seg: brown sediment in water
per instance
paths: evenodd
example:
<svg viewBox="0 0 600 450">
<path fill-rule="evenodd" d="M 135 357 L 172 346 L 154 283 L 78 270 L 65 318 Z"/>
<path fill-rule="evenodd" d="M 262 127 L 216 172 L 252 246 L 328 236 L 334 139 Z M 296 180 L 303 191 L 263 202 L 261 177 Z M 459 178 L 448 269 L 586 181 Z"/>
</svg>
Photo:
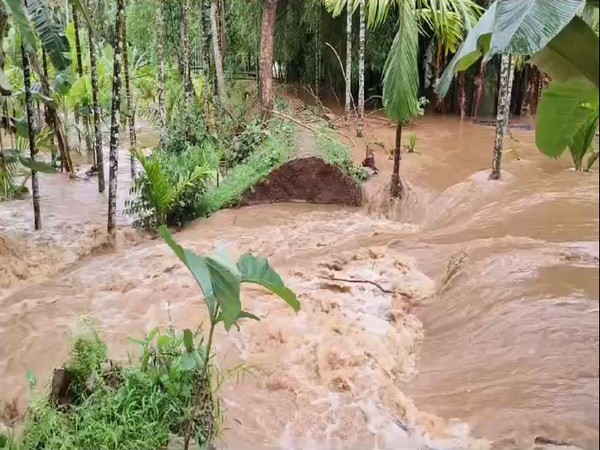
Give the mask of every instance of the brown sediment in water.
<svg viewBox="0 0 600 450">
<path fill-rule="evenodd" d="M 223 211 L 178 233 L 177 238 L 185 246 L 203 254 L 220 245 L 235 256 L 248 251 L 266 256 L 300 297 L 303 309 L 296 316 L 279 301 L 258 288 L 245 288 L 244 307 L 264 320 L 243 324 L 240 331 L 217 335 L 218 360 L 226 369 L 245 363 L 253 373 L 224 383 L 223 395 L 228 427 L 223 440 L 229 448 L 532 448 L 537 437 L 539 442 L 564 442 L 585 449 L 598 447 L 598 173 L 574 173 L 567 158 L 557 161 L 544 158 L 534 147 L 532 131 L 513 130 L 518 142 L 507 141 L 501 181 L 488 181 L 494 129 L 449 118 L 423 118 L 408 129 L 417 133 L 417 154 L 404 154 L 401 172 L 410 193 L 399 205 L 387 202 L 387 182 L 391 172 L 388 150 L 393 147 L 394 126 L 376 116 L 367 122 L 367 142 L 375 151 L 380 173 L 365 188 L 365 208 L 341 207 L 332 205 L 273 204 Z M 25 376 L 29 368 L 42 380 L 67 358 L 68 333 L 84 313 L 96 319 L 115 356 L 125 359 L 131 348 L 126 338 L 172 321 L 179 329 L 207 321 L 195 282 L 160 240 L 144 240 L 115 252 L 95 254 L 41 282 L 20 280 L 21 287 L 0 296 L 0 397 L 18 397 L 21 412 L 28 397 Z M 86 247 L 85 230 L 104 224 L 106 198 L 94 198 L 86 185 L 66 190 L 62 181 L 43 175 L 43 211 L 51 211 L 52 204 L 82 205 L 77 216 L 62 206 L 48 218 L 45 241 L 57 249 L 67 248 L 65 242 Z M 14 232 L 8 224 L 26 234 L 30 203 L 0 205 L 0 230 L 10 240 Z M 387 290 L 406 294 L 387 294 L 369 283 L 345 283 L 330 278 L 372 280 Z M 364 157 L 364 141 L 356 140 L 356 163 Z M 129 172 L 123 167 L 122 181 L 125 183 Z M 385 147 L 370 145 L 376 139 Z"/>
</svg>

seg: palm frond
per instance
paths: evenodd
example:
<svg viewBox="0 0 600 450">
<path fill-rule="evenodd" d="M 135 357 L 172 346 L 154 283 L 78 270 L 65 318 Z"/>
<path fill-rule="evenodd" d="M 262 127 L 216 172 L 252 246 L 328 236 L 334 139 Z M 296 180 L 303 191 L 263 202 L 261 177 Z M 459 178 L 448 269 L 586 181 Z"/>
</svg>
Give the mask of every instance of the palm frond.
<svg viewBox="0 0 600 450">
<path fill-rule="evenodd" d="M 383 101 L 387 115 L 400 123 L 418 115 L 418 89 L 419 85 L 418 64 L 418 27 L 413 2 L 409 0 L 403 0 L 398 31 L 393 43 L 384 68 L 383 93 Z"/>
<path fill-rule="evenodd" d="M 63 31 L 57 24 L 52 12 L 45 3 L 38 0 L 29 0 L 27 6 L 30 17 L 40 39 L 41 43 L 54 67 L 60 71 L 67 69 L 71 62 L 68 56 L 70 49 L 69 41 Z"/>
<path fill-rule="evenodd" d="M 144 170 L 146 179 L 150 185 L 148 192 L 149 209 L 154 209 L 158 219 L 159 223 L 165 223 L 166 215 L 170 209 L 175 199 L 175 190 L 172 186 L 168 178 L 164 172 L 159 161 L 153 157 L 148 158 L 138 149 L 134 149 L 132 153 Z"/>
</svg>

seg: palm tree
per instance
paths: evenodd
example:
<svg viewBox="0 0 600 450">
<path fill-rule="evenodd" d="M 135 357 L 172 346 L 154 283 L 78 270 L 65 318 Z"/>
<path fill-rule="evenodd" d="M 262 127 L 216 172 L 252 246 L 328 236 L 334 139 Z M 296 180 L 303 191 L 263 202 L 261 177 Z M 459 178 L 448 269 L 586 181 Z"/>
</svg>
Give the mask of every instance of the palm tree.
<svg viewBox="0 0 600 450">
<path fill-rule="evenodd" d="M 261 107 L 263 120 L 268 120 L 272 112 L 272 75 L 275 25 L 277 6 L 277 0 L 265 0 L 263 10 L 260 50 L 260 72 L 259 74 Z"/>
<path fill-rule="evenodd" d="M 76 59 L 77 65 L 77 73 L 80 78 L 84 76 L 83 71 L 83 67 L 81 46 L 79 30 L 79 23 L 77 9 L 75 4 L 72 4 L 72 12 L 75 34 Z M 92 146 L 90 130 L 89 123 L 89 116 L 85 113 L 82 118 L 84 128 L 86 147 L 87 152 L 92 152 Z M 93 159 L 95 159 L 96 154 L 93 154 Z"/>
<path fill-rule="evenodd" d="M 164 23 L 162 7 L 162 0 L 157 0 L 156 5 L 156 18 L 157 40 L 158 68 L 158 102 L 160 147 L 164 148 L 166 141 L 166 116 L 165 93 L 165 69 L 164 46 Z"/>
<path fill-rule="evenodd" d="M 27 119 L 30 154 L 31 159 L 34 160 L 36 154 L 33 109 L 33 104 L 31 92 L 31 77 L 29 57 L 24 45 L 22 41 L 21 48 L 24 82 L 25 98 Z M 39 183 L 36 170 L 31 169 L 32 192 L 34 216 L 34 227 L 36 231 L 41 229 L 42 225 L 41 221 L 40 202 Z"/>
<path fill-rule="evenodd" d="M 507 131 L 509 122 L 511 98 L 514 70 L 512 66 L 512 60 L 511 56 L 507 54 L 503 54 L 501 59 L 500 78 L 500 85 L 498 94 L 497 117 L 492 165 L 492 170 L 490 175 L 490 179 L 496 180 L 500 178 L 501 170 L 501 162 L 504 138 Z"/>
<path fill-rule="evenodd" d="M 90 58 L 90 69 L 92 92 L 92 105 L 94 129 L 94 147 L 96 166 L 98 173 L 98 190 L 101 194 L 105 189 L 104 156 L 103 155 L 101 126 L 100 124 L 101 116 L 99 102 L 99 86 L 97 62 L 97 49 L 92 28 L 88 26 L 88 34 Z"/>
<path fill-rule="evenodd" d="M 182 30 L 181 35 L 182 39 L 183 61 L 183 71 L 184 93 L 185 102 L 188 108 L 192 102 L 192 93 L 193 91 L 191 79 L 190 60 L 189 30 L 189 23 L 190 7 L 189 0 L 183 0 L 182 15 Z"/>
<path fill-rule="evenodd" d="M 210 16 L 211 26 L 211 34 L 213 46 L 213 51 L 215 68 L 215 72 L 217 84 L 217 93 L 221 107 L 225 107 L 226 92 L 225 91 L 225 80 L 224 76 L 222 55 L 219 43 L 218 18 L 218 7 L 217 0 L 211 0 Z"/>
<path fill-rule="evenodd" d="M 122 35 L 121 31 L 124 19 L 124 0 L 117 0 L 117 5 L 115 31 L 112 96 L 111 127 L 110 137 L 109 170 L 108 222 L 106 226 L 113 246 L 115 242 L 116 212 L 117 183 L 118 167 L 118 155 L 119 135 L 121 79 L 122 52 L 123 48 Z"/>
<path fill-rule="evenodd" d="M 351 85 L 352 57 L 352 7 L 349 2 L 346 7 L 346 62 L 345 85 L 345 116 L 346 122 L 349 118 L 352 100 Z"/>
<path fill-rule="evenodd" d="M 360 19 L 359 30 L 359 41 L 358 70 L 359 80 L 358 103 L 358 113 L 357 136 L 362 138 L 363 134 L 364 120 L 365 93 L 364 89 L 365 85 L 365 36 L 366 32 L 365 13 L 365 0 L 360 0 L 360 8 L 359 15 Z"/>
<path fill-rule="evenodd" d="M 136 140 L 135 121 L 133 103 L 133 95 L 129 69 L 128 47 L 127 34 L 127 28 L 126 9 L 125 7 L 123 13 L 122 34 L 121 38 L 123 43 L 123 64 L 127 105 L 127 118 L 129 134 L 130 152 L 130 170 L 131 178 L 135 180 L 136 174 L 136 160 L 133 151 L 136 147 Z"/>
</svg>

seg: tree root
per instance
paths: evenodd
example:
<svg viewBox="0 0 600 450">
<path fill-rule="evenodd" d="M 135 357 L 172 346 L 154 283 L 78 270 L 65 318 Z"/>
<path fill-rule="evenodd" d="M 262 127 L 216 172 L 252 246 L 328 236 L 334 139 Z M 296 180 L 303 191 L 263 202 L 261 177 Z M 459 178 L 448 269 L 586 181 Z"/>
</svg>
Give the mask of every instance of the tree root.
<svg viewBox="0 0 600 450">
<path fill-rule="evenodd" d="M 370 280 L 352 279 L 339 278 L 335 277 L 330 277 L 320 276 L 319 278 L 332 281 L 345 282 L 349 283 L 366 284 L 370 284 L 376 287 L 384 293 L 391 294 L 398 294 L 406 298 L 412 298 L 412 296 L 403 292 L 396 290 L 392 290 L 386 289 L 379 284 L 375 282 Z"/>
</svg>

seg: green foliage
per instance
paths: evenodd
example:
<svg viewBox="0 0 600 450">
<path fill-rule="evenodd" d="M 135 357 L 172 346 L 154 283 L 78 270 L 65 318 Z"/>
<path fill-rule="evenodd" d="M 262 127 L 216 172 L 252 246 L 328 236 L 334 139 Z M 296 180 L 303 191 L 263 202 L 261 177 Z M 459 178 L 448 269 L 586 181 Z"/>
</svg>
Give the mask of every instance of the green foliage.
<svg viewBox="0 0 600 450">
<path fill-rule="evenodd" d="M 37 398 L 29 407 L 23 434 L 10 448 L 25 449 L 43 448 L 49 450 L 109 449 L 130 450 L 166 448 L 173 436 L 184 436 L 195 403 L 197 404 L 191 429 L 195 441 L 200 445 L 207 445 L 219 432 L 221 421 L 219 404 L 215 394 L 221 375 L 211 363 L 207 368 L 204 363 L 191 365 L 186 363 L 188 354 L 205 355 L 201 338 L 199 343 L 193 342 L 198 338 L 188 330 L 181 334 L 170 328 L 164 332 L 155 328 L 143 341 L 132 340 L 140 346 L 141 354 L 135 365 L 124 368 L 106 359 L 106 345 L 96 337 L 78 338 L 74 341 L 71 360 L 66 366 L 83 376 L 94 370 L 96 377 L 92 389 L 81 389 L 77 391 L 76 402 L 67 410 L 56 409 L 46 398 Z"/>
<path fill-rule="evenodd" d="M 414 153 L 416 148 L 417 142 L 417 136 L 414 132 L 409 135 L 408 153 Z"/>
<path fill-rule="evenodd" d="M 107 357 L 107 348 L 105 344 L 101 339 L 96 329 L 88 322 L 83 322 L 81 328 L 74 337 L 71 344 L 71 358 L 65 368 L 70 371 L 75 379 L 75 383 L 84 386 L 87 380 L 92 376 L 100 376 L 101 368 Z"/>
<path fill-rule="evenodd" d="M 144 170 L 136 179 L 132 192 L 137 196 L 132 200 L 127 202 L 126 206 L 127 212 L 135 217 L 134 226 L 144 229 L 154 229 L 160 225 L 164 224 L 181 226 L 188 221 L 197 218 L 196 211 L 208 183 L 214 175 L 214 171 L 209 164 L 212 148 L 208 143 L 203 147 L 190 147 L 178 153 L 169 152 L 161 149 L 155 150 L 151 156 L 147 157 L 139 150 L 135 151 L 134 155 Z"/>
<path fill-rule="evenodd" d="M 180 114 L 173 115 L 167 126 L 167 141 L 164 150 L 168 153 L 178 154 L 186 150 L 191 146 L 202 146 L 209 137 L 207 130 L 207 125 L 204 113 L 199 105 L 195 105 L 188 110 L 183 109 Z"/>
<path fill-rule="evenodd" d="M 256 119 L 246 125 L 244 129 L 235 139 L 227 155 L 227 165 L 231 168 L 246 161 L 249 156 L 260 147 L 260 146 L 268 136 L 268 133 L 260 119 Z"/>
<path fill-rule="evenodd" d="M 274 170 L 287 161 L 293 150 L 295 143 L 295 127 L 286 122 L 275 122 L 264 141 L 259 148 L 249 155 L 244 163 L 240 164 L 229 170 L 225 178 L 217 185 L 210 186 L 205 193 L 199 214 L 209 215 L 221 209 L 237 205 L 245 191 L 263 180 Z"/>
<path fill-rule="evenodd" d="M 365 167 L 356 167 L 353 162 L 350 149 L 335 136 L 330 132 L 325 129 L 321 129 L 316 133 L 317 145 L 317 149 L 321 157 L 328 163 L 339 167 L 344 173 L 350 177 L 357 183 L 365 181 L 369 175 Z"/>
<path fill-rule="evenodd" d="M 570 150 L 576 170 L 580 171 L 583 170 L 583 160 L 586 154 L 592 150 L 595 136 L 598 128 L 598 108 L 595 114 L 589 116 L 586 121 L 575 135 L 569 145 Z M 589 158 L 587 171 L 594 164 L 593 155 Z"/>
</svg>

